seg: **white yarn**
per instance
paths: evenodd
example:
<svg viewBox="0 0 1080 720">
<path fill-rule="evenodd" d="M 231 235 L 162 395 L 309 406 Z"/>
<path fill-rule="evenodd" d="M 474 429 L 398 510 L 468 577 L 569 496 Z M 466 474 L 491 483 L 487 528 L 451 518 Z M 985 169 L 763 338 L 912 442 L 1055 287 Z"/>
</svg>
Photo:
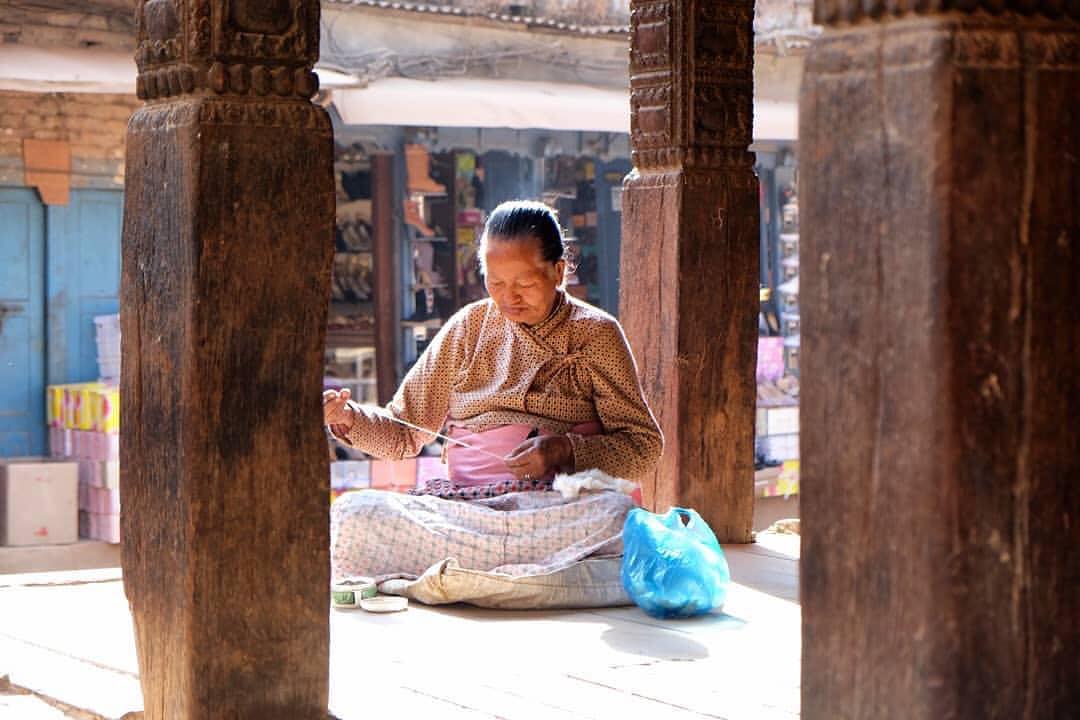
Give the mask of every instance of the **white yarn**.
<svg viewBox="0 0 1080 720">
<path fill-rule="evenodd" d="M 574 499 L 584 491 L 613 491 L 631 495 L 638 486 L 629 480 L 613 477 L 598 469 L 591 469 L 572 474 L 557 474 L 553 484 L 553 489 L 561 493 L 564 499 Z"/>
</svg>

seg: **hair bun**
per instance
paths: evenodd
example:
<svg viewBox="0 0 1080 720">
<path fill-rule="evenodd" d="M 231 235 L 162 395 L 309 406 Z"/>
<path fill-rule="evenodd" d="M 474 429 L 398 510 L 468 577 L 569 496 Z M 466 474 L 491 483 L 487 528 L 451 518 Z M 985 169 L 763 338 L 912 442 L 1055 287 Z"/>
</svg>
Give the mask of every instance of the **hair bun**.
<svg viewBox="0 0 1080 720">
<path fill-rule="evenodd" d="M 517 200 L 504 202 L 497 206 L 488 218 L 481 243 L 481 258 L 484 244 L 492 237 L 509 240 L 537 239 L 541 245 L 541 254 L 544 260 L 553 263 L 564 259 L 566 246 L 556 212 L 545 204 L 536 201 Z"/>
</svg>

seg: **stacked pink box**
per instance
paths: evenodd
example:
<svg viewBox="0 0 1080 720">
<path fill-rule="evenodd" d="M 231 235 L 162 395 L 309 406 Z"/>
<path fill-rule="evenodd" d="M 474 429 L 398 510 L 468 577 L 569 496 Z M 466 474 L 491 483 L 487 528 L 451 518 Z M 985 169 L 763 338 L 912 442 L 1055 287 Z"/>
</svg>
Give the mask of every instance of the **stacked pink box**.
<svg viewBox="0 0 1080 720">
<path fill-rule="evenodd" d="M 331 462 L 331 496 L 332 500 L 347 492 L 371 488 L 401 492 L 405 492 L 432 479 L 444 479 L 447 473 L 446 466 L 439 457 L 422 456 L 398 461 L 376 460 L 361 460 L 339 461 Z"/>
<path fill-rule="evenodd" d="M 83 384 L 49 386 L 48 393 L 50 454 L 54 457 L 76 460 L 78 465 L 79 493 L 79 533 L 81 537 L 113 543 L 120 543 L 119 452 L 119 394 L 116 388 L 102 383 L 81 383 Z"/>
<path fill-rule="evenodd" d="M 104 461 L 111 460 L 118 460 L 119 444 L 119 436 L 95 431 L 74 430 L 69 428 L 50 428 L 49 437 L 50 443 L 50 455 L 55 458 Z"/>
<path fill-rule="evenodd" d="M 448 478 L 448 469 L 440 457 L 421 456 L 417 458 L 417 486 L 422 487 L 432 480 L 440 480 Z"/>
<path fill-rule="evenodd" d="M 112 543 L 120 543 L 120 516 L 119 463 L 114 460 L 106 461 L 79 459 L 80 528 L 85 537 Z"/>
</svg>

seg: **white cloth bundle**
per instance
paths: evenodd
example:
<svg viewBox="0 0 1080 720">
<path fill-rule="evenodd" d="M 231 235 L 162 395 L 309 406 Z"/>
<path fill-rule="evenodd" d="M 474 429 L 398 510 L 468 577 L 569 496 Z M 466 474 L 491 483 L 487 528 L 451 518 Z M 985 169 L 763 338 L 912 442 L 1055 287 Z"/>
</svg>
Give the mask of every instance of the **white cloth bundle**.
<svg viewBox="0 0 1080 720">
<path fill-rule="evenodd" d="M 569 475 L 565 474 L 557 474 L 552 488 L 562 494 L 563 498 L 568 500 L 576 498 L 584 491 L 613 491 L 631 495 L 638 486 L 627 479 L 615 478 L 598 469 L 591 469 Z"/>
</svg>

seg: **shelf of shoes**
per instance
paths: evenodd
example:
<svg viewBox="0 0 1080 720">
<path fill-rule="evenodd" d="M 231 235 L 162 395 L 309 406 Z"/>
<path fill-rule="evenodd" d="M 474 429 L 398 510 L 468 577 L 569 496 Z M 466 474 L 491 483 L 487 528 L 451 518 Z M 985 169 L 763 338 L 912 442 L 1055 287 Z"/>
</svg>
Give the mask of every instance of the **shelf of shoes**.
<svg viewBox="0 0 1080 720">
<path fill-rule="evenodd" d="M 759 465 L 784 467 L 779 485 L 759 489 L 759 495 L 798 493 L 799 425 L 798 388 L 798 355 L 800 343 L 799 284 L 799 223 L 797 198 L 792 187 L 781 207 L 781 223 L 779 239 L 780 264 L 782 272 L 781 283 L 776 287 L 779 303 L 779 337 L 762 338 L 758 344 L 767 343 L 774 365 L 770 377 L 764 381 L 759 376 L 756 440 L 756 457 Z"/>
<path fill-rule="evenodd" d="M 781 254 L 781 265 L 784 271 L 784 281 L 777 288 L 780 294 L 780 308 L 782 331 L 784 338 L 785 365 L 789 374 L 798 375 L 798 358 L 800 343 L 799 284 L 799 218 L 797 197 L 792 193 L 781 207 L 781 232 L 780 236 Z"/>
<path fill-rule="evenodd" d="M 372 214 L 370 161 L 367 154 L 361 147 L 337 148 L 334 170 L 337 203 L 336 209 L 335 250 L 331 282 L 331 298 L 328 320 L 327 347 L 342 348 L 369 346 L 373 344 L 375 311 L 373 294 L 374 280 L 373 276 L 374 264 L 372 234 Z"/>
<path fill-rule="evenodd" d="M 406 292 L 401 313 L 401 325 L 404 332 L 403 359 L 406 369 L 418 357 L 442 324 L 458 309 L 460 292 L 457 275 L 457 246 L 455 177 L 458 152 L 431 154 L 423 144 L 410 143 L 405 146 L 406 166 L 406 197 L 403 202 L 406 234 L 404 251 L 411 261 L 405 281 Z"/>
<path fill-rule="evenodd" d="M 600 305 L 601 270 L 599 260 L 599 236 L 596 188 L 596 164 L 594 160 L 570 156 L 556 156 L 545 161 L 545 180 L 544 201 L 557 211 L 566 241 L 568 266 L 567 291 L 573 295 L 594 304 Z"/>
<path fill-rule="evenodd" d="M 458 151 L 454 157 L 454 175 L 455 277 L 456 289 L 455 304 L 458 308 L 486 296 L 479 260 L 479 246 L 486 218 L 483 209 L 485 171 L 480 158 L 472 151 Z"/>
<path fill-rule="evenodd" d="M 326 348 L 326 367 L 324 381 L 324 389 L 349 389 L 355 401 L 361 403 L 377 403 L 377 390 L 375 364 L 376 349 L 372 346 L 358 346 L 345 348 Z"/>
<path fill-rule="evenodd" d="M 403 319 L 402 324 L 408 327 L 413 323 L 437 320 L 441 324 L 442 317 L 436 301 L 440 297 L 449 297 L 449 274 L 444 266 L 446 253 L 438 250 L 448 242 L 444 234 L 437 235 L 429 226 L 425 217 L 432 203 L 427 197 L 414 197 L 405 200 L 405 219 L 407 224 L 409 256 L 411 260 L 409 287 L 413 300 L 413 306 Z"/>
</svg>

